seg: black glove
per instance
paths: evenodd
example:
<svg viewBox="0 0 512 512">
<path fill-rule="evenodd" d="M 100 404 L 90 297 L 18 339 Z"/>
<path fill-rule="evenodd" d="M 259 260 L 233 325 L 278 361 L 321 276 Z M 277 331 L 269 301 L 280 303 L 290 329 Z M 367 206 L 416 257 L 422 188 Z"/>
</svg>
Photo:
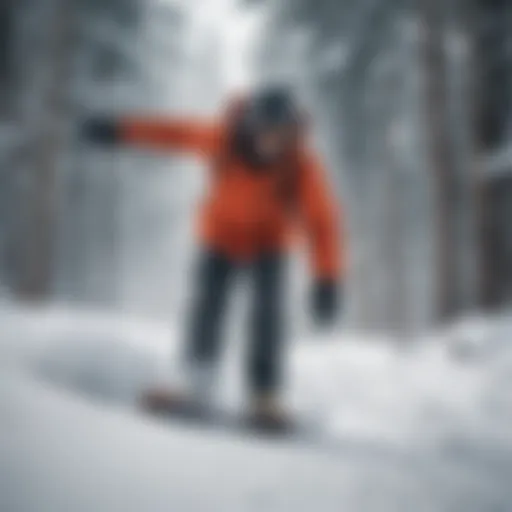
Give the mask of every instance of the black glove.
<svg viewBox="0 0 512 512">
<path fill-rule="evenodd" d="M 340 304 L 341 294 L 341 290 L 339 284 L 332 280 L 320 280 L 314 284 L 311 299 L 311 306 L 314 319 L 319 325 L 329 325 L 333 323 L 336 318 Z"/>
<path fill-rule="evenodd" d="M 110 118 L 91 118 L 86 120 L 83 126 L 82 133 L 85 139 L 96 143 L 108 145 L 115 144 L 121 141 L 121 130 L 118 122 Z"/>
</svg>

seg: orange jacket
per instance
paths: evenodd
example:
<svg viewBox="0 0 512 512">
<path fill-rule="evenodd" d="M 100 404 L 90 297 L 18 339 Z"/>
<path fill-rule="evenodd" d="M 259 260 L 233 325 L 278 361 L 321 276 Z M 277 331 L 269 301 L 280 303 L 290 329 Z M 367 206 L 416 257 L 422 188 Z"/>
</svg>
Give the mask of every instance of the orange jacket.
<svg viewBox="0 0 512 512">
<path fill-rule="evenodd" d="M 320 164 L 315 157 L 300 144 L 295 164 L 300 172 L 296 173 L 293 214 L 278 191 L 283 174 L 282 169 L 270 169 L 266 172 L 255 172 L 226 148 L 229 129 L 228 122 L 211 124 L 189 120 L 127 118 L 121 121 L 121 137 L 124 142 L 156 149 L 190 152 L 204 157 L 210 165 L 212 172 L 209 191 L 201 209 L 199 226 L 201 238 L 204 244 L 240 261 L 246 261 L 265 251 L 285 249 L 299 220 L 311 248 L 311 263 L 317 277 L 331 279 L 339 277 L 345 267 L 338 223 L 339 213 Z"/>
</svg>

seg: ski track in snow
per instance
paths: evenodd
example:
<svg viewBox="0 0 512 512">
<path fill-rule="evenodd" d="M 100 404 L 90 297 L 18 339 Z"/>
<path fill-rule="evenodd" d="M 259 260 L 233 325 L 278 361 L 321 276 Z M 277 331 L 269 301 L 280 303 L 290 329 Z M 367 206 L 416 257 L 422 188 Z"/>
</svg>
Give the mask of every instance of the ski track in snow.
<svg viewBox="0 0 512 512">
<path fill-rule="evenodd" d="M 512 417 L 512 351 L 507 345 L 511 328 L 506 322 L 477 322 L 402 350 L 384 340 L 363 340 L 347 333 L 340 339 L 303 340 L 293 351 L 288 394 L 291 404 L 302 414 L 318 417 L 330 432 L 329 442 L 313 444 L 254 439 L 154 422 L 137 415 L 131 406 L 139 391 L 150 383 L 168 378 L 176 352 L 171 340 L 177 336 L 169 326 L 55 308 L 30 312 L 5 306 L 0 309 L 2 332 L 0 343 L 0 508 L 1 512 L 62 511 L 270 511 L 344 511 L 507 512 L 512 510 L 512 435 L 509 431 Z M 226 365 L 220 399 L 232 405 L 239 399 L 236 351 Z M 455 349 L 456 359 L 446 350 L 447 342 Z"/>
</svg>

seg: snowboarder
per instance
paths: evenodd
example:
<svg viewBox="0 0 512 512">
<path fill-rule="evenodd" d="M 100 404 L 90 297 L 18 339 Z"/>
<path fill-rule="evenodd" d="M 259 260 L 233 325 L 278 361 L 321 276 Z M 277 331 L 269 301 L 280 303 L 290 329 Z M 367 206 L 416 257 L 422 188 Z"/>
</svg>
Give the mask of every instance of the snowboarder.
<svg viewBox="0 0 512 512">
<path fill-rule="evenodd" d="M 340 238 L 340 212 L 317 157 L 307 146 L 305 119 L 292 93 L 286 87 L 266 86 L 232 103 L 223 119 L 212 123 L 183 119 L 130 117 L 90 119 L 84 126 L 86 138 L 97 143 L 136 145 L 157 150 L 190 152 L 203 157 L 211 169 L 210 189 L 200 211 L 199 236 L 201 248 L 197 272 L 196 295 L 193 302 L 186 346 L 190 368 L 190 392 L 186 398 L 165 391 L 155 391 L 146 396 L 146 405 L 153 409 L 174 407 L 209 402 L 221 342 L 219 332 L 225 314 L 227 294 L 234 275 L 239 270 L 251 272 L 254 295 L 247 374 L 251 391 L 249 417 L 263 425 L 285 425 L 288 419 L 281 405 L 279 394 L 282 382 L 283 338 L 282 291 L 287 250 L 296 226 L 302 227 L 309 243 L 314 280 L 311 296 L 312 313 L 320 324 L 329 324 L 335 320 L 341 295 L 344 264 L 343 244 Z"/>
</svg>

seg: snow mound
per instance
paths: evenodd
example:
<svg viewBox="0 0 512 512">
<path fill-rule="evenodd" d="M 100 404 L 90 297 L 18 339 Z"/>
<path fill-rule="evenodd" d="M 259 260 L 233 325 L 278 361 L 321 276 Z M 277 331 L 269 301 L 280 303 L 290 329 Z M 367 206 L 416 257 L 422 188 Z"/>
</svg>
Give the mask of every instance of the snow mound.
<svg viewBox="0 0 512 512">
<path fill-rule="evenodd" d="M 236 439 L 148 421 L 126 408 L 146 384 L 167 376 L 179 354 L 175 330 L 169 326 L 91 312 L 78 312 L 55 307 L 33 310 L 4 307 L 0 312 L 3 329 L 0 345 L 3 372 L 0 396 L 0 510 L 21 512 L 50 511 L 234 510 L 292 510 L 408 512 L 413 509 L 456 512 L 506 511 L 512 507 L 512 492 L 509 484 L 512 473 L 512 402 L 509 391 L 512 380 L 512 360 L 506 320 L 492 321 L 492 328 L 481 329 L 478 346 L 470 358 L 461 358 L 452 350 L 455 328 L 412 344 L 406 348 L 383 338 L 372 339 L 351 333 L 300 340 L 291 352 L 289 399 L 293 407 L 325 424 L 336 443 L 332 449 L 322 450 L 265 441 Z"/>
</svg>

